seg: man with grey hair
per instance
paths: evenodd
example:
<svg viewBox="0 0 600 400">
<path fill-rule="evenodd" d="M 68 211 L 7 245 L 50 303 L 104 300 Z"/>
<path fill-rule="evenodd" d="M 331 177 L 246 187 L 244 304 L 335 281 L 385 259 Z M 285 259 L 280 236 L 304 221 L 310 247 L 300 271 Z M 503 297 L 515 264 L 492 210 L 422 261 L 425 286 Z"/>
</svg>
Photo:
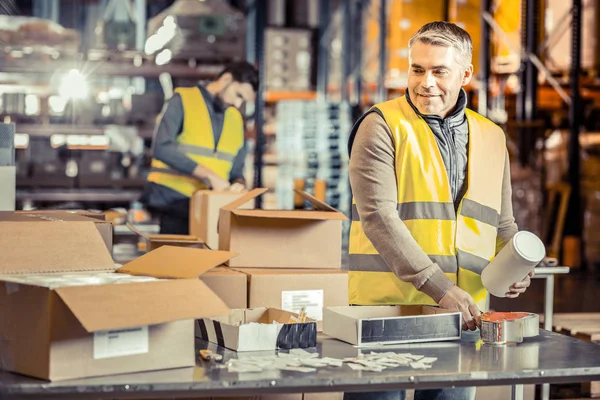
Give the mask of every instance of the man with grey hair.
<svg viewBox="0 0 600 400">
<path fill-rule="evenodd" d="M 497 125 L 466 107 L 467 95 L 462 87 L 470 83 L 473 75 L 471 38 L 468 33 L 456 25 L 448 22 L 433 22 L 423 26 L 409 41 L 408 87 L 404 96 L 375 105 L 355 124 L 349 141 L 350 179 L 354 197 L 349 249 L 349 303 L 355 305 L 428 304 L 462 312 L 463 330 L 477 331 L 481 311 L 486 309 L 487 294 L 481 282 L 480 272 L 517 231 L 512 209 L 510 171 L 504 133 Z M 437 399 L 474 399 L 475 388 L 416 390 L 414 400 Z M 404 391 L 346 394 L 345 399 L 404 400 Z M 516 297 L 530 285 L 530 276 L 510 287 L 507 297 Z"/>
</svg>

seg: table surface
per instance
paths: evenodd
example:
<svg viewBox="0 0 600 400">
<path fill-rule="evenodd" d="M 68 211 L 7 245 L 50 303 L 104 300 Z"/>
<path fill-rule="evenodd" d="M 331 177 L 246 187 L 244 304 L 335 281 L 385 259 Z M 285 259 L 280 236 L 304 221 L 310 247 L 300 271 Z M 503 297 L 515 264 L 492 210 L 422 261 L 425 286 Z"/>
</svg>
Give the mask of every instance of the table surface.
<svg viewBox="0 0 600 400">
<path fill-rule="evenodd" d="M 0 374 L 0 398 L 92 398 L 132 398 L 169 396 L 173 398 L 252 395 L 271 393 L 362 391 L 459 386 L 487 386 L 536 383 L 577 382 L 600 380 L 600 345 L 541 330 L 539 337 L 529 338 L 520 344 L 497 346 L 483 344 L 473 333 L 464 334 L 460 341 L 404 345 L 360 349 L 335 339 L 321 338 L 317 348 L 308 350 L 324 357 L 341 358 L 357 356 L 360 352 L 383 351 L 407 352 L 439 358 L 429 370 L 414 370 L 408 367 L 389 369 L 379 372 L 354 371 L 347 366 L 321 368 L 312 373 L 272 370 L 250 373 L 234 373 L 200 362 L 196 367 L 132 374 L 109 376 L 51 383 L 4 372 Z M 198 348 L 208 348 L 224 355 L 224 359 L 274 355 L 276 352 L 238 353 L 198 340 Z"/>
<path fill-rule="evenodd" d="M 567 274 L 570 272 L 570 268 L 566 266 L 557 266 L 555 267 L 536 267 L 535 270 L 535 274 L 534 278 L 536 277 L 540 277 L 549 275 L 562 274 Z"/>
</svg>

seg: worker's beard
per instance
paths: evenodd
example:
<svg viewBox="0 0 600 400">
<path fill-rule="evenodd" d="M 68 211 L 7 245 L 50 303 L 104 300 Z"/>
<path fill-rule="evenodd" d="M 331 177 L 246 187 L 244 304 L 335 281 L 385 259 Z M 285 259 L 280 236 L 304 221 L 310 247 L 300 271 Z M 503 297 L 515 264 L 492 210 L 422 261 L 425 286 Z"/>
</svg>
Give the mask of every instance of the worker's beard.
<svg viewBox="0 0 600 400">
<path fill-rule="evenodd" d="M 226 85 L 216 94 L 214 101 L 215 108 L 219 110 L 219 111 L 223 111 L 229 106 L 223 99 L 224 96 L 226 91 L 229 87 L 230 83 Z"/>
</svg>

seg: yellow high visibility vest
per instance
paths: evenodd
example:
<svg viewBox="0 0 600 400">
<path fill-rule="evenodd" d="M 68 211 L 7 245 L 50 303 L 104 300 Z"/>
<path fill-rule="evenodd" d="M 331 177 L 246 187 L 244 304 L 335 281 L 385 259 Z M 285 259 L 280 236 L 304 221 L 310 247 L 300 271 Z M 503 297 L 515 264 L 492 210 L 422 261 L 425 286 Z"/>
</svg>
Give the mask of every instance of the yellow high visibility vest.
<svg viewBox="0 0 600 400">
<path fill-rule="evenodd" d="M 442 157 L 433 133 L 424 119 L 417 115 L 404 96 L 375 106 L 383 116 L 393 134 L 398 195 L 398 214 L 416 241 L 433 262 L 437 263 L 445 274 L 461 288 L 470 293 L 482 311 L 486 308 L 486 293 L 480 278 L 481 271 L 495 255 L 497 230 L 499 223 L 506 147 L 504 132 L 491 121 L 468 109 L 466 113 L 469 129 L 467 192 L 455 212 L 449 181 Z M 354 203 L 349 243 L 349 303 L 361 305 L 410 304 L 435 304 L 434 300 L 410 284 L 399 279 L 390 269 L 363 231 L 357 210 Z"/>
<path fill-rule="evenodd" d="M 223 128 L 218 145 L 215 146 L 212 126 L 209 112 L 199 87 L 179 88 L 174 91 L 180 94 L 184 113 L 183 130 L 177 139 L 179 149 L 196 162 L 212 171 L 222 178 L 228 181 L 234 160 L 244 142 L 244 134 L 243 119 L 240 112 L 233 107 L 228 107 L 225 112 Z M 154 158 L 151 165 L 151 171 L 148 177 L 148 181 L 163 185 L 189 197 L 196 191 L 207 188 L 207 184 L 195 178 L 177 172 L 161 161 Z"/>
</svg>

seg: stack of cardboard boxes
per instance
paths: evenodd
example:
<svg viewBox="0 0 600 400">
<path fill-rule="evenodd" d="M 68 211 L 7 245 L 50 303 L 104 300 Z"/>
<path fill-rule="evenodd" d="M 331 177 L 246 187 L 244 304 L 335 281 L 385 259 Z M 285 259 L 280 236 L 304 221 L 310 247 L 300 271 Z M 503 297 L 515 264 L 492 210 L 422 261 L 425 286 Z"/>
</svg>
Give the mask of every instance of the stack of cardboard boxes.
<svg viewBox="0 0 600 400">
<path fill-rule="evenodd" d="M 347 273 L 341 270 L 341 259 L 342 221 L 347 219 L 343 214 L 326 204 L 303 192 L 297 192 L 313 205 L 313 210 L 272 210 L 248 209 L 246 205 L 267 191 L 265 189 L 255 189 L 236 200 L 220 208 L 219 227 L 219 249 L 239 254 L 228 261 L 229 268 L 234 271 L 245 274 L 247 278 L 247 308 L 271 307 L 297 313 L 304 307 L 310 318 L 321 321 L 323 307 L 347 305 Z"/>
<path fill-rule="evenodd" d="M 231 252 L 235 255 L 222 266 L 217 267 L 203 273 L 201 279 L 232 309 L 269 307 L 297 313 L 301 308 L 305 308 L 310 318 L 317 320 L 320 330 L 323 307 L 347 305 L 347 273 L 341 270 L 342 222 L 347 219 L 342 213 L 304 192 L 296 192 L 312 205 L 313 210 L 270 210 L 254 209 L 255 199 L 265 193 L 268 189 L 255 189 L 245 194 L 213 191 L 198 191 L 192 196 L 190 206 L 190 236 L 176 237 L 169 235 L 141 235 L 147 240 L 149 249 L 154 250 L 163 245 L 197 247 L 200 242 L 201 248 Z"/>
</svg>

